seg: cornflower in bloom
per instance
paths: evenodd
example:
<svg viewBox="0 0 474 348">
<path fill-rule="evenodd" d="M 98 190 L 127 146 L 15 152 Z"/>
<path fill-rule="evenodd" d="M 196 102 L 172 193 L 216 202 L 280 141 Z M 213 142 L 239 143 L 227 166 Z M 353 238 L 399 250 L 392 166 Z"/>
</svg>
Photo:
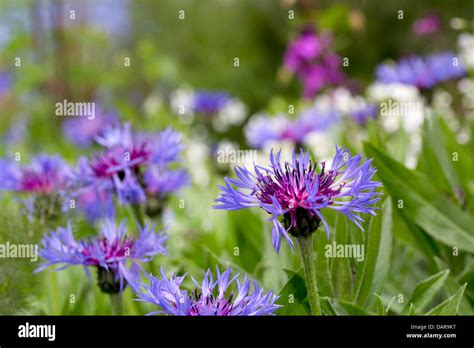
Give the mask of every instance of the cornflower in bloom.
<svg viewBox="0 0 474 348">
<path fill-rule="evenodd" d="M 83 265 L 88 278 L 90 275 L 88 267 L 97 267 L 98 285 L 103 292 L 112 294 L 121 292 L 127 284 L 135 284 L 142 269 L 140 262 L 150 262 L 156 254 L 167 254 L 164 246 L 167 236 L 163 233 L 155 233 L 154 225 L 138 226 L 138 234 L 126 234 L 125 221 L 118 225 L 110 220 L 105 220 L 100 229 L 99 235 L 83 240 L 76 240 L 69 222 L 65 228 L 59 227 L 56 231 L 52 231 L 42 239 L 39 256 L 45 260 L 36 272 L 41 271 L 51 266 L 56 266 L 55 270 L 61 270 L 74 265 Z"/>
<path fill-rule="evenodd" d="M 61 210 L 66 210 L 64 205 L 70 183 L 71 175 L 71 168 L 58 156 L 54 156 L 45 154 L 41 154 L 34 157 L 29 165 L 21 166 L 18 162 L 13 159 L 4 159 L 0 160 L 2 170 L 0 173 L 0 190 L 7 190 L 30 195 L 23 202 L 29 216 L 34 216 L 39 218 L 52 217 L 56 217 Z"/>
<path fill-rule="evenodd" d="M 284 67 L 297 75 L 304 87 L 304 96 L 308 98 L 314 97 L 320 90 L 329 85 L 342 83 L 345 79 L 345 75 L 339 70 L 341 60 L 339 56 L 331 51 L 331 38 L 327 35 L 323 34 L 318 36 L 311 27 L 305 27 L 300 34 L 288 47 L 284 55 Z"/>
<path fill-rule="evenodd" d="M 446 81 L 463 77 L 466 73 L 465 69 L 460 59 L 452 52 L 436 53 L 426 57 L 413 56 L 400 60 L 397 64 L 393 65 L 384 64 L 380 65 L 376 68 L 376 76 L 378 81 L 388 84 L 395 83 L 400 83 L 417 87 L 419 89 L 430 89 L 440 83 Z"/>
<path fill-rule="evenodd" d="M 167 129 L 157 134 L 132 134 L 129 123 L 122 126 L 110 128 L 101 136 L 96 138 L 97 142 L 105 147 L 105 151 L 95 155 L 80 171 L 86 179 L 82 186 L 86 189 L 93 188 L 97 191 L 105 191 L 116 194 L 119 202 L 123 204 L 126 203 L 137 204 L 145 202 L 149 196 L 154 197 L 163 197 L 174 190 L 178 189 L 187 183 L 187 175 L 182 170 L 173 171 L 169 169 L 168 164 L 177 161 L 182 148 L 180 134 L 171 129 Z M 165 182 L 165 180 L 172 180 L 172 182 Z"/>
<path fill-rule="evenodd" d="M 137 293 L 140 301 L 153 303 L 162 309 L 148 314 L 163 314 L 181 316 L 250 316 L 271 315 L 279 306 L 274 303 L 279 298 L 271 291 L 265 293 L 256 280 L 250 281 L 246 274 L 241 284 L 238 279 L 239 274 L 231 278 L 231 272 L 230 267 L 222 274 L 216 266 L 216 280 L 209 269 L 205 272 L 201 285 L 193 278 L 196 288 L 192 292 L 182 289 L 181 285 L 186 275 L 182 276 L 173 275 L 168 279 L 165 273 L 161 268 L 162 279 L 149 275 L 149 285 L 141 284 Z M 236 292 L 228 290 L 234 282 L 237 288 Z"/>
<path fill-rule="evenodd" d="M 313 163 L 309 157 L 309 153 L 301 151 L 298 155 L 294 152 L 292 162 L 286 162 L 282 165 L 279 152 L 275 157 L 272 150 L 270 156 L 270 167 L 265 168 L 254 164 L 254 173 L 243 167 L 235 167 L 237 179 L 225 178 L 225 186 L 220 186 L 221 196 L 216 200 L 219 204 L 214 208 L 228 210 L 236 210 L 256 206 L 260 207 L 270 215 L 269 221 L 273 222 L 272 239 L 274 248 L 279 251 L 283 235 L 292 248 L 294 246 L 289 234 L 295 237 L 307 236 L 315 232 L 322 222 L 329 239 L 329 227 L 322 213 L 323 209 L 332 209 L 338 211 L 363 230 L 361 223 L 364 219 L 359 215 L 366 213 L 375 215 L 375 209 L 374 205 L 379 199 L 379 194 L 374 190 L 382 184 L 371 180 L 376 171 L 371 165 L 372 160 L 362 161 L 361 155 L 351 156 L 348 150 L 336 147 L 336 153 L 328 170 L 325 162 L 321 162 L 321 169 L 319 173 L 316 171 L 317 163 Z"/>
<path fill-rule="evenodd" d="M 275 117 L 269 117 L 265 115 L 257 115 L 250 120 L 247 125 L 245 131 L 247 141 L 250 145 L 258 148 L 262 148 L 269 144 L 276 142 L 286 141 L 290 141 L 296 144 L 300 145 L 304 143 L 307 136 L 314 132 L 321 132 L 326 130 L 339 120 L 339 113 L 334 110 L 322 110 L 317 107 L 313 107 L 303 110 L 294 120 L 282 115 Z"/>
</svg>

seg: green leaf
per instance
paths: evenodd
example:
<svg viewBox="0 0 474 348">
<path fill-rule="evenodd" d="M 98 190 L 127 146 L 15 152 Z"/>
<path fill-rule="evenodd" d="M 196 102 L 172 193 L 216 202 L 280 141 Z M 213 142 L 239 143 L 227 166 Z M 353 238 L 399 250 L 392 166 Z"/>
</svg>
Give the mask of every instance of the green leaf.
<svg viewBox="0 0 474 348">
<path fill-rule="evenodd" d="M 356 303 L 360 305 L 364 305 L 370 293 L 374 293 L 374 278 L 380 287 L 387 273 L 390 264 L 391 236 L 391 210 L 391 200 L 388 199 L 383 202 L 381 212 L 376 216 L 372 216 L 367 234 L 366 252 L 364 265 L 361 274 L 357 279 L 357 288 Z M 383 245 L 382 244 L 382 235 L 384 236 Z M 375 273 L 377 268 L 379 273 Z"/>
<path fill-rule="evenodd" d="M 447 245 L 457 247 L 462 250 L 474 253 L 474 237 L 472 234 L 472 226 L 474 226 L 474 219 L 449 201 L 443 193 L 434 190 L 433 185 L 430 185 L 429 178 L 425 177 L 419 173 L 409 170 L 402 165 L 371 145 L 366 143 L 364 147 L 367 155 L 375 158 L 374 165 L 377 167 L 379 175 L 386 189 L 390 192 L 393 199 L 403 199 L 404 205 L 402 213 L 421 227 L 433 238 Z"/>
<path fill-rule="evenodd" d="M 375 266 L 375 270 L 373 278 L 372 291 L 380 291 L 386 279 L 389 272 L 391 262 L 393 238 L 392 232 L 393 226 L 393 222 L 392 201 L 390 195 L 382 204 L 382 208 L 380 214 L 382 218 L 381 233 L 379 249 Z"/>
<path fill-rule="evenodd" d="M 445 270 L 427 278 L 419 283 L 416 287 L 412 294 L 407 306 L 404 308 L 403 314 L 409 313 L 411 304 L 413 304 L 416 309 L 418 313 L 424 310 L 428 304 L 432 301 L 434 297 L 442 287 L 449 273 L 449 270 Z"/>
<path fill-rule="evenodd" d="M 323 231 L 319 231 L 314 234 L 314 241 L 315 245 L 316 255 L 315 259 L 317 272 L 316 274 L 317 278 L 317 283 L 320 296 L 327 296 L 331 297 L 334 295 L 334 291 L 332 287 L 332 283 L 328 259 L 325 255 L 326 246 L 331 242 Z"/>
<path fill-rule="evenodd" d="M 349 259 L 346 257 L 334 257 L 332 261 L 332 276 L 334 288 L 334 292 L 338 298 L 348 300 L 352 299 L 352 292 L 353 288 L 352 279 L 352 270 Z M 336 245 L 344 245 L 348 243 L 348 228 L 347 219 L 341 214 L 339 214 L 336 219 L 335 238 L 334 238 Z"/>
<path fill-rule="evenodd" d="M 462 287 L 457 290 L 455 294 L 450 297 L 437 306 L 431 309 L 426 315 L 455 315 L 458 313 L 463 294 L 467 284 L 466 282 Z"/>
<path fill-rule="evenodd" d="M 320 298 L 323 315 L 328 315 L 332 316 L 339 315 L 333 305 L 330 297 L 322 297 Z"/>
<path fill-rule="evenodd" d="M 278 304 L 284 306 L 280 308 L 275 312 L 279 315 L 300 315 L 303 313 L 310 314 L 309 305 L 306 300 L 307 296 L 307 291 L 304 279 L 302 275 L 304 270 L 301 268 L 298 273 L 288 270 L 284 270 L 287 274 L 289 279 L 280 292 L 279 296 Z"/>
<path fill-rule="evenodd" d="M 416 309 L 413 303 L 410 303 L 408 314 L 410 316 L 412 316 L 416 315 Z"/>
<path fill-rule="evenodd" d="M 377 314 L 383 316 L 387 315 L 386 314 L 385 308 L 382 297 L 376 293 L 375 294 L 375 309 Z"/>
<path fill-rule="evenodd" d="M 337 314 L 342 315 L 364 315 L 362 316 L 371 315 L 375 314 L 373 313 L 372 313 L 357 305 L 351 302 L 340 299 L 336 299 L 332 298 L 327 300 L 330 302 L 332 308 L 336 311 Z"/>
</svg>

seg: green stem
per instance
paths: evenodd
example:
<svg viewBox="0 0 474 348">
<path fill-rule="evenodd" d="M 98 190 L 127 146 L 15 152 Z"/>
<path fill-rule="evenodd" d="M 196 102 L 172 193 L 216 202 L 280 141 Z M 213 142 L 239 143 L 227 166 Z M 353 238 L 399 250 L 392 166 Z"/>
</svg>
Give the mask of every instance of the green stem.
<svg viewBox="0 0 474 348">
<path fill-rule="evenodd" d="M 132 204 L 132 209 L 136 219 L 139 224 L 143 227 L 144 227 L 144 219 L 141 205 L 137 204 Z"/>
<path fill-rule="evenodd" d="M 322 315 L 320 302 L 317 284 L 316 276 L 315 257 L 314 259 L 312 234 L 306 236 L 301 236 L 297 238 L 298 244 L 301 254 L 305 277 L 307 289 L 310 305 L 312 315 Z"/>
<path fill-rule="evenodd" d="M 111 294 L 109 295 L 111 303 L 112 309 L 112 313 L 115 315 L 123 315 L 123 311 L 122 294 L 120 293 L 116 293 L 118 294 Z"/>
</svg>

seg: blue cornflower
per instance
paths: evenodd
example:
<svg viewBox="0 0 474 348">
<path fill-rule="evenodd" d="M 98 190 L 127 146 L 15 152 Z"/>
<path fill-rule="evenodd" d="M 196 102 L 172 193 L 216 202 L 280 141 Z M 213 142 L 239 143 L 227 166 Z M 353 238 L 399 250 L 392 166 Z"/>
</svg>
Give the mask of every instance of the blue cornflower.
<svg viewBox="0 0 474 348">
<path fill-rule="evenodd" d="M 397 64 L 393 65 L 384 64 L 380 65 L 376 68 L 376 76 L 379 81 L 385 83 L 400 83 L 414 86 L 421 89 L 429 89 L 442 82 L 459 78 L 465 76 L 466 71 L 461 62 L 455 54 L 451 52 L 436 53 L 426 57 L 413 56 L 400 60 Z"/>
<path fill-rule="evenodd" d="M 231 272 L 229 268 L 222 274 L 216 266 L 216 277 L 215 281 L 210 269 L 205 273 L 201 285 L 193 278 L 196 287 L 194 291 L 189 292 L 180 287 L 186 275 L 182 276 L 173 275 L 168 279 L 163 269 L 161 269 L 161 279 L 153 276 L 148 276 L 150 285 L 140 284 L 138 293 L 139 301 L 150 302 L 162 308 L 161 310 L 148 314 L 163 314 L 181 316 L 248 316 L 271 315 L 279 306 L 274 303 L 279 298 L 271 291 L 265 293 L 256 280 L 250 281 L 246 274 L 241 284 L 237 278 L 239 274 L 231 278 Z M 236 294 L 228 289 L 235 281 L 237 288 Z M 252 292 L 250 289 L 253 284 Z"/>
<path fill-rule="evenodd" d="M 125 221 L 118 225 L 110 220 L 105 220 L 100 229 L 99 235 L 95 237 L 76 241 L 69 221 L 65 228 L 61 227 L 47 235 L 41 241 L 42 246 L 38 255 L 46 261 L 35 272 L 41 271 L 50 266 L 56 266 L 55 270 L 61 270 L 73 265 L 82 265 L 90 278 L 88 267 L 96 267 L 98 271 L 98 284 L 103 292 L 110 293 L 117 293 L 123 290 L 127 284 L 135 284 L 142 269 L 139 262 L 150 262 L 156 254 L 167 254 L 164 246 L 167 236 L 163 233 L 155 233 L 155 225 L 138 226 L 138 234 L 132 235 L 126 235 Z M 127 261 L 131 263 L 127 267 Z"/>
<path fill-rule="evenodd" d="M 378 109 L 377 105 L 373 104 L 366 104 L 355 108 L 355 109 L 350 112 L 350 116 L 353 121 L 362 126 L 366 124 L 368 120 L 373 119 L 377 116 L 378 110 Z"/>
<path fill-rule="evenodd" d="M 213 115 L 219 113 L 226 104 L 231 101 L 230 95 L 224 92 L 218 92 L 199 90 L 194 92 L 193 100 L 192 105 L 192 109 L 195 113 L 199 113 L 205 115 Z"/>
<path fill-rule="evenodd" d="M 40 154 L 32 158 L 31 163 L 23 166 L 12 158 L 0 159 L 0 165 L 2 169 L 0 172 L 0 190 L 4 190 L 27 194 L 27 198 L 21 200 L 29 217 L 35 216 L 41 219 L 48 217 L 56 217 L 59 211 L 66 211 L 67 203 L 66 199 L 69 191 L 72 178 L 72 170 L 67 163 L 65 163 L 61 157 L 56 155 Z"/>
<path fill-rule="evenodd" d="M 228 210 L 236 210 L 250 207 L 259 206 L 272 216 L 268 219 L 273 223 L 272 236 L 273 245 L 278 252 L 281 244 L 281 236 L 285 237 L 292 248 L 294 243 L 290 238 L 288 232 L 295 237 L 311 235 L 317 228 L 322 221 L 329 239 L 329 227 L 321 211 L 325 208 L 333 209 L 341 213 L 363 230 L 361 223 L 363 219 L 359 214 L 369 213 L 375 216 L 375 209 L 374 205 L 379 199 L 379 194 L 374 190 L 382 184 L 371 180 L 376 171 L 371 165 L 372 160 L 363 161 L 360 155 L 352 156 L 348 150 L 336 147 L 336 152 L 329 170 L 327 170 L 325 162 L 321 162 L 321 170 L 319 174 L 316 170 L 316 164 L 313 165 L 308 152 L 302 152 L 298 156 L 294 151 L 292 162 L 286 162 L 282 165 L 280 161 L 280 151 L 275 157 L 272 150 L 270 156 L 271 167 L 265 168 L 254 164 L 254 174 L 244 167 L 235 167 L 237 179 L 225 178 L 225 186 L 220 186 L 221 196 L 216 200 L 219 204 L 214 208 Z"/>
<path fill-rule="evenodd" d="M 158 167 L 162 176 L 172 176 L 164 171 L 170 171 L 168 165 L 177 160 L 182 149 L 180 134 L 171 129 L 167 129 L 157 134 L 132 134 L 129 123 L 122 126 L 110 128 L 95 140 L 106 148 L 103 152 L 96 154 L 86 166 L 82 166 L 79 177 L 82 177 L 83 187 L 90 188 L 100 191 L 106 191 L 116 194 L 119 202 L 136 204 L 145 202 L 148 196 L 158 191 L 158 181 L 145 180 L 145 176 L 155 178 L 150 174 L 144 174 L 150 171 L 154 171 L 153 167 Z M 177 189 L 185 184 L 184 174 L 180 174 L 179 180 L 182 184 L 172 186 Z M 167 190 L 159 193 L 168 193 L 172 191 L 169 185 Z M 147 183 L 151 184 L 153 188 L 148 189 Z"/>
</svg>

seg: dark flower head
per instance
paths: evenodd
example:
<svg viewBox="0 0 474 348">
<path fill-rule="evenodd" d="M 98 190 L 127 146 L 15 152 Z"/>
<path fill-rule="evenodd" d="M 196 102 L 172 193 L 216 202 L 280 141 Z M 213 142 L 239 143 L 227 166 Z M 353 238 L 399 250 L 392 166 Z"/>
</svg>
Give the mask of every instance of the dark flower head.
<svg viewBox="0 0 474 348">
<path fill-rule="evenodd" d="M 237 179 L 225 178 L 226 186 L 221 186 L 221 196 L 215 201 L 219 203 L 215 208 L 229 210 L 234 210 L 258 206 L 272 216 L 268 219 L 273 222 L 272 241 L 275 248 L 278 252 L 281 244 L 281 236 L 285 237 L 289 244 L 293 247 L 293 242 L 289 236 L 288 232 L 296 237 L 313 233 L 322 221 L 329 238 L 329 228 L 321 211 L 325 208 L 333 209 L 341 213 L 363 230 L 361 223 L 363 219 L 359 214 L 367 213 L 375 215 L 374 204 L 380 199 L 375 191 L 382 184 L 371 180 L 376 171 L 371 165 L 371 159 L 362 163 L 360 155 L 351 156 L 348 150 L 336 148 L 336 154 L 329 169 L 325 162 L 321 162 L 321 170 L 317 172 L 316 164 L 311 161 L 308 153 L 293 154 L 292 162 L 286 162 L 282 165 L 280 161 L 280 152 L 275 157 L 272 150 L 270 157 L 270 167 L 266 168 L 254 164 L 254 174 L 244 167 L 235 167 Z"/>
<path fill-rule="evenodd" d="M 192 292 L 182 289 L 181 285 L 186 275 L 179 277 L 174 274 L 168 279 L 162 268 L 160 279 L 151 275 L 149 277 L 149 285 L 141 284 L 141 289 L 137 294 L 140 301 L 152 303 L 160 307 L 160 311 L 149 313 L 149 315 L 162 313 L 179 316 L 248 316 L 271 315 L 279 306 L 274 303 L 279 298 L 271 291 L 265 293 L 256 281 L 249 280 L 246 274 L 242 284 L 237 278 L 239 274 L 231 278 L 230 268 L 221 274 L 216 266 L 216 277 L 215 281 L 210 269 L 205 273 L 201 285 L 193 278 L 196 288 Z M 237 292 L 229 291 L 230 287 L 234 282 L 237 288 Z M 251 292 L 251 285 L 254 286 Z"/>
<path fill-rule="evenodd" d="M 60 227 L 43 238 L 39 256 L 46 261 L 35 272 L 41 271 L 50 266 L 57 266 L 55 270 L 61 270 L 72 265 L 83 265 L 88 275 L 87 267 L 97 267 L 99 284 L 102 291 L 109 293 L 120 292 L 127 284 L 134 284 L 137 280 L 141 267 L 139 262 L 150 262 L 156 254 L 166 254 L 164 243 L 167 237 L 164 233 L 154 233 L 155 225 L 138 226 L 138 234 L 132 235 L 126 235 L 125 221 L 118 225 L 109 220 L 104 222 L 97 237 L 81 240 L 75 240 L 70 222 L 65 228 Z M 127 268 L 127 261 L 131 263 Z"/>
<path fill-rule="evenodd" d="M 400 83 L 414 86 L 420 89 L 429 89 L 442 82 L 463 77 L 466 73 L 461 61 L 453 52 L 441 52 L 425 57 L 414 56 L 400 60 L 397 64 L 393 65 L 384 64 L 380 65 L 376 68 L 376 76 L 379 81 L 383 83 Z"/>
</svg>

